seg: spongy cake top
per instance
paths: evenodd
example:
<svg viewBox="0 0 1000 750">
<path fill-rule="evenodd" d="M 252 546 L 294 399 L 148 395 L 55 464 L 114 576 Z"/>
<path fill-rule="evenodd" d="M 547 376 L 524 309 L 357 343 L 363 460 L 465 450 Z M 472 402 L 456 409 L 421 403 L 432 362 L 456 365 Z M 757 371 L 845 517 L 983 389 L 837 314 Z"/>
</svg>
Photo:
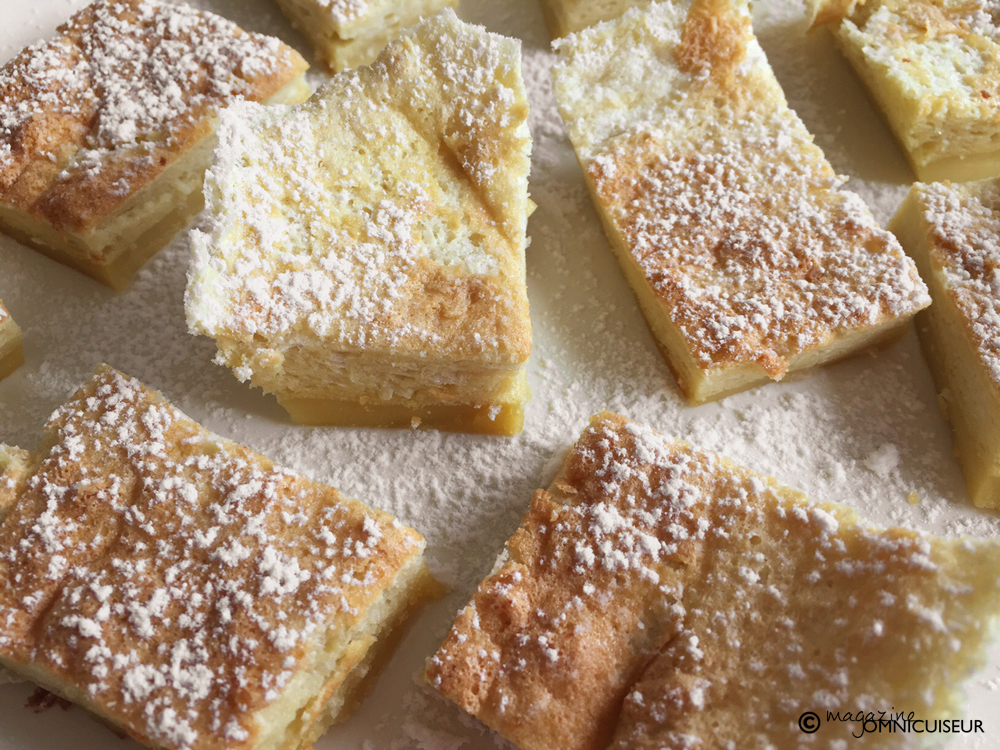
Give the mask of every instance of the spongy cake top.
<svg viewBox="0 0 1000 750">
<path fill-rule="evenodd" d="M 869 327 L 912 313 L 929 303 L 925 286 L 893 235 L 880 229 L 858 196 L 838 188 L 842 184 L 796 114 L 790 110 L 752 30 L 746 4 L 737 0 L 696 0 L 692 3 L 663 3 L 582 32 L 557 43 L 561 58 L 554 72 L 558 104 L 596 196 L 702 369 L 755 361 L 774 377 L 782 375 L 791 356 L 829 343 L 840 334 Z M 615 52 L 627 39 L 631 47 L 627 61 Z"/>
<path fill-rule="evenodd" d="M 943 272 L 947 293 L 964 318 L 965 327 L 993 381 L 1000 387 L 1000 178 L 976 183 L 955 184 L 951 183 L 916 184 L 915 188 L 927 225 L 931 267 Z"/>
<path fill-rule="evenodd" d="M 219 107 L 242 97 L 263 101 L 308 67 L 300 55 L 274 38 L 245 32 L 223 18 L 182 5 L 162 4 L 148 0 L 100 0 L 81 11 L 59 29 L 57 38 L 27 47 L 0 70 L 0 201 L 63 228 L 85 230 L 99 223 L 209 132 Z"/>
<path fill-rule="evenodd" d="M 441 693 L 525 749 L 600 750 L 604 748 L 799 747 L 802 734 L 796 719 L 805 711 L 913 711 L 918 719 L 955 715 L 962 696 L 956 686 L 981 661 L 998 613 L 1000 567 L 997 540 L 944 540 L 897 529 L 882 530 L 863 524 L 847 506 L 817 503 L 770 480 L 606 412 L 592 420 L 548 491 L 539 491 L 492 574 L 481 585 L 428 666 L 427 678 Z M 834 747 L 858 729 L 849 723 L 824 723 L 822 745 Z M 872 747 L 900 736 L 865 736 Z"/>
<path fill-rule="evenodd" d="M 147 744 L 168 749 L 255 747 L 260 730 L 255 716 L 294 684 L 309 649 L 323 647 L 326 629 L 345 630 L 359 622 L 398 572 L 424 548 L 421 536 L 384 513 L 340 497 L 335 490 L 294 475 L 245 448 L 213 436 L 140 383 L 104 367 L 50 420 L 37 466 L 0 531 L 0 661 L 49 674 L 77 700 Z"/>
<path fill-rule="evenodd" d="M 293 346 L 338 351 L 365 351 L 504 367 L 525 362 L 531 343 L 524 263 L 530 153 L 526 95 L 520 71 L 520 43 L 460 22 L 449 9 L 393 42 L 373 65 L 337 75 L 307 103 L 282 111 L 246 104 L 227 109 L 220 126 L 220 144 L 206 182 L 208 224 L 192 236 L 193 257 L 186 305 L 191 331 L 269 351 Z"/>
</svg>

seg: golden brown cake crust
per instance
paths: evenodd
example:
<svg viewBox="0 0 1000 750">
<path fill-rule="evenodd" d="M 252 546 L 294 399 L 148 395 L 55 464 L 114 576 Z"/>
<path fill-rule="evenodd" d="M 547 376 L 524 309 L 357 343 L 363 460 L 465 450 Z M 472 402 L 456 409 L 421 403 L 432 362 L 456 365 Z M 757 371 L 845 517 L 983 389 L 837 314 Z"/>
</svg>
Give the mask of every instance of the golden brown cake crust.
<svg viewBox="0 0 1000 750">
<path fill-rule="evenodd" d="M 245 448 L 213 436 L 142 385 L 105 366 L 53 418 L 45 432 L 39 462 L 16 506 L 0 527 L 0 662 L 26 674 L 40 671 L 72 698 L 143 742 L 162 748 L 253 748 L 260 737 L 256 714 L 275 702 L 306 661 L 310 637 L 329 627 L 345 633 L 364 617 L 402 568 L 418 557 L 424 544 L 420 535 L 384 513 L 341 497 L 335 490 L 292 474 Z"/>
<path fill-rule="evenodd" d="M 157 177 L 174 160 L 211 132 L 217 109 L 239 97 L 264 101 L 308 67 L 299 54 L 276 39 L 245 32 L 225 19 L 189 8 L 145 0 L 100 0 L 81 11 L 59 29 L 57 38 L 26 48 L 0 70 L 0 200 L 34 217 L 46 219 L 58 229 L 89 230 L 114 212 L 130 196 Z"/>
<path fill-rule="evenodd" d="M 996 541 L 941 540 L 900 529 L 881 530 L 863 524 L 847 506 L 814 502 L 770 480 L 607 412 L 594 418 L 548 491 L 539 491 L 493 573 L 480 586 L 427 668 L 427 680 L 441 693 L 525 750 L 588 750 L 642 748 L 799 747 L 798 715 L 807 710 L 875 710 L 906 706 L 920 717 L 956 714 L 960 693 L 953 688 L 981 661 L 1000 601 Z M 818 739 L 826 745 L 855 731 L 846 723 L 828 724 Z M 914 666 L 913 652 L 920 649 L 923 663 Z"/>
</svg>

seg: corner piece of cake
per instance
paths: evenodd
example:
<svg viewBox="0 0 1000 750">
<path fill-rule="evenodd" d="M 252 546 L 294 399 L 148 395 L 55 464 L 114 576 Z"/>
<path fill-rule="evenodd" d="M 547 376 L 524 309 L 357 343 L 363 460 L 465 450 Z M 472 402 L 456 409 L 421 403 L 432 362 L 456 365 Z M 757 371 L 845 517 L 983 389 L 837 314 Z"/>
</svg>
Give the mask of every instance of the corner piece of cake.
<svg viewBox="0 0 1000 750">
<path fill-rule="evenodd" d="M 971 498 L 980 507 L 1000 508 L 1000 276 L 1000 178 L 976 183 L 916 183 L 890 226 L 917 264 L 934 300 L 932 306 L 917 317 L 916 328 L 939 394 L 939 401 L 954 430 L 954 448 L 962 465 Z"/>
<path fill-rule="evenodd" d="M 1000 176 L 1000 6 L 993 0 L 810 0 L 816 25 L 830 25 L 837 43 L 867 89 L 900 144 L 919 179 L 928 182 L 936 180 L 966 181 Z"/>
<path fill-rule="evenodd" d="M 22 332 L 0 300 L 0 380 L 10 375 L 25 362 L 22 338 Z"/>
<path fill-rule="evenodd" d="M 421 18 L 433 16 L 444 8 L 458 6 L 458 0 L 277 0 L 278 5 L 291 22 L 311 43 L 317 56 L 330 72 L 334 73 L 373 62 L 389 42 L 399 37 L 403 31 L 419 22 Z"/>
<path fill-rule="evenodd" d="M 555 43 L 561 57 L 553 72 L 557 101 L 610 242 L 658 344 L 685 395 L 693 404 L 721 398 L 895 339 L 903 333 L 910 317 L 929 303 L 925 285 L 893 236 L 880 228 L 858 195 L 839 189 L 842 183 L 786 99 L 753 33 L 747 4 L 738 0 L 699 0 L 653 5 L 647 11 L 631 10 L 617 20 L 596 26 Z M 627 61 L 619 52 L 628 45 Z"/>
<path fill-rule="evenodd" d="M 601 22 L 612 20 L 620 16 L 627 10 L 634 7 L 644 7 L 650 5 L 650 0 L 540 0 L 549 30 L 554 40 L 561 38 Z"/>
<path fill-rule="evenodd" d="M 133 274 L 201 210 L 203 173 L 210 161 L 218 109 L 241 98 L 271 102 L 301 102 L 311 93 L 303 75 L 308 66 L 299 54 L 276 39 L 243 31 L 225 19 L 187 7 L 144 0 L 101 0 L 80 11 L 59 30 L 57 38 L 29 46 L 0 69 L 0 231 L 116 289 L 124 288 Z"/>
<path fill-rule="evenodd" d="M 527 124 L 528 103 L 521 74 L 519 43 L 463 23 L 448 9 L 392 43 L 374 65 L 338 74 L 304 105 L 280 110 L 249 104 L 231 107 L 222 118 L 219 146 L 205 184 L 208 209 L 203 230 L 192 232 L 193 255 L 186 303 L 190 331 L 216 339 L 218 362 L 232 367 L 239 378 L 274 394 L 296 422 L 308 424 L 430 428 L 501 434 L 520 432 L 528 392 L 525 369 L 531 346 L 525 258 L 531 140 Z"/>
<path fill-rule="evenodd" d="M 861 723 L 825 722 L 807 742 L 797 720 L 805 712 L 908 712 L 913 719 L 957 718 L 962 704 L 961 682 L 982 666 L 1000 620 L 1000 540 L 942 539 L 898 528 L 879 529 L 865 523 L 846 505 L 815 502 L 773 480 L 607 412 L 593 418 L 549 489 L 536 491 L 530 508 L 490 575 L 479 587 L 426 669 L 426 680 L 443 695 L 524 750 L 849 747 L 854 742 Z M 889 731 L 866 737 L 865 747 L 885 746 Z"/>
<path fill-rule="evenodd" d="M 377 656 L 408 613 L 435 587 L 423 561 L 424 538 L 387 514 L 340 496 L 336 490 L 293 474 L 248 449 L 211 434 L 140 383 L 103 366 L 47 424 L 39 452 L 30 456 L 4 447 L 0 454 L 0 579 L 0 666 L 82 707 L 113 728 L 159 750 L 307 750 L 325 729 L 351 709 Z"/>
</svg>

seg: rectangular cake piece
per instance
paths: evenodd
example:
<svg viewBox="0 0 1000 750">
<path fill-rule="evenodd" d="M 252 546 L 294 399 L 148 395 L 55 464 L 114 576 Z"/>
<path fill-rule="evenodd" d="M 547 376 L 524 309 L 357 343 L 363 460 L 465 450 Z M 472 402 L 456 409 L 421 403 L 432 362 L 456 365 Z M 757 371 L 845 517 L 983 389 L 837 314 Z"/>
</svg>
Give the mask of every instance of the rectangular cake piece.
<svg viewBox="0 0 1000 750">
<path fill-rule="evenodd" d="M 814 501 L 767 478 L 606 411 L 592 420 L 549 489 L 536 491 L 530 508 L 489 577 L 482 582 L 427 668 L 426 679 L 443 695 L 524 750 L 851 747 L 861 725 L 850 722 L 825 722 L 810 743 L 797 722 L 804 712 L 906 712 L 921 720 L 960 717 L 963 681 L 982 665 L 1000 618 L 1000 540 L 942 539 L 902 529 L 879 529 L 864 523 L 848 506 Z M 885 747 L 900 734 L 866 735 L 863 747 Z"/>
<path fill-rule="evenodd" d="M 279 6 L 292 23 L 311 43 L 317 56 L 330 72 L 334 73 L 373 62 L 390 41 L 423 18 L 433 16 L 445 7 L 456 7 L 459 0 L 276 0 Z"/>
<path fill-rule="evenodd" d="M 852 65 L 899 142 L 919 180 L 978 180 L 1000 175 L 1000 5 L 991 0 L 811 0 L 816 25 L 829 24 L 840 49 Z"/>
<path fill-rule="evenodd" d="M 615 19 L 632 7 L 644 7 L 650 5 L 650 0 L 540 0 L 542 5 L 548 27 L 554 40 L 582 30 L 598 23 Z"/>
<path fill-rule="evenodd" d="M 0 528 L 0 665 L 89 710 L 105 723 L 144 744 L 163 750 L 307 750 L 327 726 L 349 711 L 373 659 L 408 613 L 434 586 L 423 562 L 424 538 L 385 513 L 340 496 L 337 491 L 289 472 L 250 450 L 213 435 L 138 382 L 104 366 L 47 424 L 40 451 L 11 472 L 10 450 L 0 453 L 0 468 L 19 492 Z"/>
<path fill-rule="evenodd" d="M 21 366 L 25 362 L 22 340 L 22 332 L 0 300 L 0 380 L 8 376 Z"/>
<path fill-rule="evenodd" d="M 1000 178 L 976 183 L 916 183 L 890 225 L 916 263 L 929 288 L 934 304 L 917 317 L 917 331 L 939 394 L 939 401 L 954 430 L 954 447 L 963 468 L 971 498 L 976 506 L 1000 508 L 1000 286 L 997 274 L 1000 267 Z"/>
<path fill-rule="evenodd" d="M 311 91 L 303 76 L 307 65 L 299 54 L 274 38 L 245 32 L 226 19 L 188 7 L 145 0 L 100 0 L 82 10 L 60 28 L 56 38 L 27 47 L 0 70 L 0 231 L 114 288 L 122 289 L 134 273 L 202 209 L 202 176 L 210 160 L 219 109 L 238 99 L 273 102 L 301 102 Z"/>
<path fill-rule="evenodd" d="M 683 393 L 693 404 L 720 398 L 897 338 L 913 314 L 930 302 L 924 285 L 892 234 L 881 230 L 859 196 L 846 191 L 797 115 L 791 110 L 753 33 L 746 3 L 739 0 L 696 0 L 654 5 L 646 11 L 636 10 L 557 42 L 560 59 L 554 70 L 555 95 L 612 247 Z M 629 48 L 627 64 L 618 50 Z"/>
<path fill-rule="evenodd" d="M 298 423 L 395 427 L 418 426 L 509 435 L 521 430 L 527 391 L 525 368 L 532 342 L 524 266 L 531 140 L 527 124 L 528 103 L 521 74 L 519 43 L 461 22 L 449 8 L 391 43 L 375 65 L 338 74 L 304 105 L 280 110 L 246 103 L 228 109 L 222 119 L 218 149 L 206 181 L 207 211 L 203 229 L 192 233 L 193 253 L 186 304 L 190 331 L 216 339 L 219 362 L 232 367 L 239 378 L 272 393 Z"/>
</svg>

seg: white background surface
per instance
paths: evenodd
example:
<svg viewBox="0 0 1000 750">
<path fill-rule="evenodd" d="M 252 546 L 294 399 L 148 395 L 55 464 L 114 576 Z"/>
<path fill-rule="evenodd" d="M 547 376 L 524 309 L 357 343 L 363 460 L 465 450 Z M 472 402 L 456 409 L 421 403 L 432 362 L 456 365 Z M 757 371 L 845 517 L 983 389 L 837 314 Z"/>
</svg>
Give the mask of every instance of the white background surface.
<svg viewBox="0 0 1000 750">
<path fill-rule="evenodd" d="M 28 365 L 0 385 L 0 441 L 31 448 L 48 416 L 101 360 L 136 375 L 210 428 L 368 503 L 387 509 L 426 534 L 433 569 L 452 593 L 424 611 L 358 713 L 323 738 L 317 748 L 477 750 L 504 744 L 419 686 L 415 677 L 527 508 L 531 490 L 546 483 L 562 449 L 574 439 L 590 414 L 608 407 L 742 462 L 823 499 L 852 503 L 870 520 L 953 534 L 991 535 L 1000 531 L 1000 518 L 970 508 L 961 475 L 950 453 L 950 438 L 913 333 L 886 352 L 833 366 L 797 382 L 774 385 L 695 410 L 682 404 L 605 242 L 550 95 L 548 38 L 536 0 L 462 0 L 461 17 L 524 40 L 525 74 L 530 92 L 535 153 L 531 191 L 540 208 L 530 221 L 529 289 L 535 333 L 530 379 L 534 393 L 524 434 L 513 440 L 428 433 L 311 429 L 292 426 L 273 400 L 238 383 L 229 372 L 212 364 L 213 344 L 187 336 L 182 315 L 186 252 L 183 235 L 147 266 L 126 294 L 115 293 L 0 236 L 0 295 L 25 331 Z M 761 1 L 755 14 L 760 38 L 790 99 L 836 167 L 887 223 L 913 178 L 897 147 L 825 33 L 806 37 L 797 1 Z M 0 750 L 138 748 L 115 737 L 76 708 L 36 715 L 24 708 L 29 686 L 0 686 Z M 85 3 L 80 0 L 0 0 L 0 61 L 45 35 Z M 949 748 L 1000 747 L 1000 721 L 992 710 L 1000 694 L 1000 650 L 970 683 L 967 716 L 984 720 L 986 735 L 959 737 Z M 268 0 L 203 0 L 198 4 L 224 14 L 250 30 L 272 33 L 308 54 L 308 47 Z M 917 506 L 906 502 L 910 491 L 921 497 Z"/>
</svg>

